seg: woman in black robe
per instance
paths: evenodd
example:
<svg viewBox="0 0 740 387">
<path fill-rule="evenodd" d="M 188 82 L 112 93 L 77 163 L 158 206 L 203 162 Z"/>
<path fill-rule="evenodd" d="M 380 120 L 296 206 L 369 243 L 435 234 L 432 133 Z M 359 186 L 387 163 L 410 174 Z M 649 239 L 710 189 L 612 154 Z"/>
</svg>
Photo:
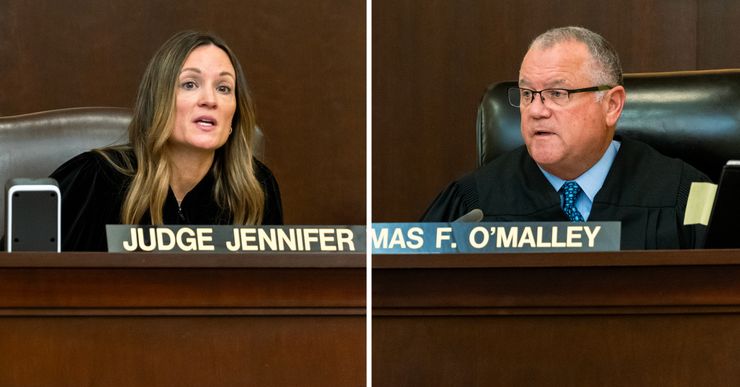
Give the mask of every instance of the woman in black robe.
<svg viewBox="0 0 740 387">
<path fill-rule="evenodd" d="M 107 251 L 105 224 L 282 224 L 282 210 L 279 189 L 275 178 L 266 166 L 254 158 L 250 146 L 256 129 L 254 109 L 243 72 L 235 55 L 221 39 L 213 35 L 190 31 L 175 34 L 157 52 L 149 63 L 140 85 L 129 129 L 129 144 L 85 152 L 63 164 L 50 176 L 58 181 L 62 194 L 62 250 L 67 251 Z"/>
</svg>

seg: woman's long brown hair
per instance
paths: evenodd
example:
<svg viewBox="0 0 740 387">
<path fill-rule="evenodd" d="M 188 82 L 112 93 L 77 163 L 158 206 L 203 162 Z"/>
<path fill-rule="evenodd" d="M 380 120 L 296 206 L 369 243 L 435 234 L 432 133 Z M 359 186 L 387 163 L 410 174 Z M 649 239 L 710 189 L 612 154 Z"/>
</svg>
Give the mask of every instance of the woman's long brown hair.
<svg viewBox="0 0 740 387">
<path fill-rule="evenodd" d="M 252 148 L 256 127 L 255 111 L 242 68 L 233 52 L 221 39 L 214 35 L 192 31 L 184 31 L 175 35 L 162 45 L 150 61 L 140 84 L 131 122 L 129 126 L 129 146 L 106 148 L 98 151 L 120 171 L 131 175 L 132 179 L 121 208 L 121 221 L 125 224 L 139 224 L 148 212 L 152 224 L 163 224 L 162 209 L 168 193 L 172 169 L 168 157 L 167 141 L 172 133 L 175 120 L 175 91 L 180 71 L 187 58 L 195 48 L 205 45 L 214 45 L 222 49 L 229 57 L 236 72 L 236 110 L 232 120 L 232 132 L 224 145 L 216 151 L 210 173 L 214 175 L 215 183 L 213 195 L 218 205 L 231 215 L 233 224 L 261 224 L 264 208 L 264 193 L 255 175 Z M 126 159 L 132 150 L 136 160 Z M 111 152 L 116 152 L 120 157 L 112 157 Z"/>
</svg>

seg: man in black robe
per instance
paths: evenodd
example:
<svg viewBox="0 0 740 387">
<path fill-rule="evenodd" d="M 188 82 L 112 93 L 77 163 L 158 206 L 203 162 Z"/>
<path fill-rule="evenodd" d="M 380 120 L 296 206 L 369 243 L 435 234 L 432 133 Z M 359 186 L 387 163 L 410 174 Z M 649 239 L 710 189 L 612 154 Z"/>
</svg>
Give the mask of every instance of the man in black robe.
<svg viewBox="0 0 740 387">
<path fill-rule="evenodd" d="M 509 91 L 509 102 L 521 110 L 521 132 L 525 145 L 503 155 L 453 183 L 437 197 L 423 217 L 423 221 L 452 221 L 475 209 L 483 210 L 483 221 L 622 221 L 622 249 L 661 249 L 702 247 L 705 230 L 703 226 L 684 226 L 683 220 L 691 183 L 710 181 L 705 175 L 682 161 L 665 157 L 645 144 L 614 136 L 616 125 L 622 111 L 626 97 L 618 55 L 604 38 L 594 32 L 578 27 L 564 27 L 547 31 L 533 41 L 520 66 L 519 87 Z"/>
</svg>

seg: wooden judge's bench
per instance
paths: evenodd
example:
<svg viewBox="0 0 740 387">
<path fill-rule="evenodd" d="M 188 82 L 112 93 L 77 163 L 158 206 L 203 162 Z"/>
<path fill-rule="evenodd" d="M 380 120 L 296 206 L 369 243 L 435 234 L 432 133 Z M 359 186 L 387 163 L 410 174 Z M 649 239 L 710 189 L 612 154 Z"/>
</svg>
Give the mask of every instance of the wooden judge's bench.
<svg viewBox="0 0 740 387">
<path fill-rule="evenodd" d="M 365 254 L 175 254 L 25 253 L 0 253 L 0 386 L 359 386 L 365 384 Z"/>
<path fill-rule="evenodd" d="M 373 385 L 381 386 L 740 386 L 740 250 L 695 250 L 691 251 L 645 251 L 561 254 L 377 255 L 373 256 Z"/>
</svg>

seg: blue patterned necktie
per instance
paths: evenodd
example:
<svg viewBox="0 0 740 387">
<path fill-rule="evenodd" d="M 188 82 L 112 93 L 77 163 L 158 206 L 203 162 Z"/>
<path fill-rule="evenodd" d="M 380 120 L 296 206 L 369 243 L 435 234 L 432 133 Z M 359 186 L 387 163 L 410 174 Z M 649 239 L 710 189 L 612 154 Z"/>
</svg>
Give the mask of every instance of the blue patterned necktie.
<svg viewBox="0 0 740 387">
<path fill-rule="evenodd" d="M 581 192 L 581 187 L 574 181 L 567 181 L 561 188 L 561 192 L 563 196 L 563 210 L 571 222 L 582 222 L 585 220 L 581 214 L 577 209 L 575 205 L 577 197 Z"/>
</svg>

